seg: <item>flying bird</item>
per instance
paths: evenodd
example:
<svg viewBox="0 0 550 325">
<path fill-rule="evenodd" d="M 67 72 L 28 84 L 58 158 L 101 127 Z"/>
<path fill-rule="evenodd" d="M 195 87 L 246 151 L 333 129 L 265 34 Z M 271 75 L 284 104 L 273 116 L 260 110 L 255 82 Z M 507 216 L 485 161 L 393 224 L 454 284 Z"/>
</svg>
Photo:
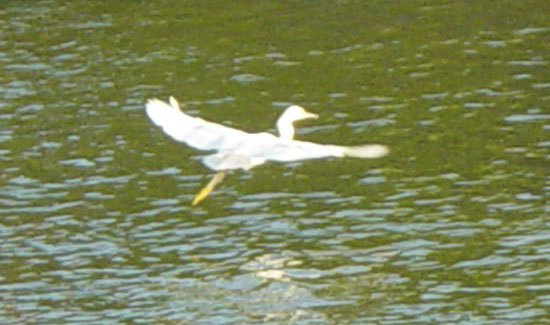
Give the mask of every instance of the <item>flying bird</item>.
<svg viewBox="0 0 550 325">
<path fill-rule="evenodd" d="M 192 205 L 196 205 L 208 195 L 218 183 L 222 181 L 227 171 L 235 169 L 249 170 L 268 161 L 276 161 L 285 162 L 333 157 L 379 158 L 386 155 L 390 150 L 387 146 L 378 144 L 354 146 L 343 146 L 328 144 L 320 144 L 294 140 L 295 129 L 293 123 L 299 120 L 318 117 L 318 115 L 308 112 L 302 107 L 295 105 L 289 106 L 280 117 L 276 124 L 279 136 L 264 132 L 260 133 L 249 133 L 191 116 L 181 111 L 179 103 L 174 97 L 170 97 L 168 103 L 155 98 L 149 99 L 146 105 L 146 112 L 152 122 L 161 127 L 165 133 L 177 141 L 183 142 L 192 147 L 202 150 L 214 151 L 214 153 L 202 157 L 203 164 L 217 173 L 212 179 L 193 199 Z"/>
</svg>

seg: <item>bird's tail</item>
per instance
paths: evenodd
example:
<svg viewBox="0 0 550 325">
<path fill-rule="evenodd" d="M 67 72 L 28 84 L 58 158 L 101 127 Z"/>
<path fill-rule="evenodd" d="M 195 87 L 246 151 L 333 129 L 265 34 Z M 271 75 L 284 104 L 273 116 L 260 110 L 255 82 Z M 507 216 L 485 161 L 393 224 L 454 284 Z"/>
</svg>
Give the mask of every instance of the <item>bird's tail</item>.
<svg viewBox="0 0 550 325">
<path fill-rule="evenodd" d="M 387 146 L 376 144 L 372 145 L 364 145 L 358 146 L 342 147 L 343 152 L 344 156 L 350 157 L 363 158 L 377 158 L 382 157 L 388 154 L 390 150 Z"/>
</svg>

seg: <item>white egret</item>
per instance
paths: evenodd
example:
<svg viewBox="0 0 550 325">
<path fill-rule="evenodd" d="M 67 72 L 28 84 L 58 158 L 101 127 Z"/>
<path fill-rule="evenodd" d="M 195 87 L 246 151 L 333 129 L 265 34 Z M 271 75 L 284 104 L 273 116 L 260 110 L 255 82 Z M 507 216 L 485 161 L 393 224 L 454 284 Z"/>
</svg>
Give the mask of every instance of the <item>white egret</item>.
<svg viewBox="0 0 550 325">
<path fill-rule="evenodd" d="M 203 157 L 202 162 L 209 168 L 218 172 L 210 182 L 193 198 L 192 205 L 196 205 L 212 191 L 215 185 L 222 181 L 226 171 L 234 169 L 248 170 L 269 160 L 285 162 L 332 157 L 378 158 L 386 155 L 389 151 L 388 147 L 379 144 L 355 146 L 342 146 L 307 142 L 294 140 L 294 122 L 302 119 L 317 118 L 317 115 L 306 111 L 301 107 L 295 105 L 288 107 L 278 120 L 276 125 L 279 133 L 279 137 L 269 133 L 249 133 L 191 116 L 181 111 L 179 104 L 174 97 L 170 97 L 169 103 L 156 99 L 149 99 L 146 105 L 146 111 L 151 120 L 157 125 L 161 127 L 165 133 L 176 140 L 198 149 L 216 151 L 212 154 Z"/>
</svg>

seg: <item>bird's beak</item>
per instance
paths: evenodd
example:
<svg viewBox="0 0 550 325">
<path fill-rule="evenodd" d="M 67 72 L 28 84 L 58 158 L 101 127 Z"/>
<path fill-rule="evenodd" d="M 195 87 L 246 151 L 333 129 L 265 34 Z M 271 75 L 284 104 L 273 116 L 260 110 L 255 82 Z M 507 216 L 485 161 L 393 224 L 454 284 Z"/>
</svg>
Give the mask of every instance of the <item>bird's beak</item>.
<svg viewBox="0 0 550 325">
<path fill-rule="evenodd" d="M 306 111 L 303 117 L 305 119 L 310 118 L 317 119 L 319 116 L 317 114 L 311 113 Z"/>
</svg>

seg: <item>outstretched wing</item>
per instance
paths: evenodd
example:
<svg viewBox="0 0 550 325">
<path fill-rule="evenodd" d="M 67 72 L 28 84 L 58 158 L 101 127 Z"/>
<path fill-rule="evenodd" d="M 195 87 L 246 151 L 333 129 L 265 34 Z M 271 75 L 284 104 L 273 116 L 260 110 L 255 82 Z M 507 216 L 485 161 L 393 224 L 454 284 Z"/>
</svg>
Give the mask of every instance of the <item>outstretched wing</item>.
<svg viewBox="0 0 550 325">
<path fill-rule="evenodd" d="M 250 138 L 250 134 L 245 132 L 218 124 L 206 121 L 200 118 L 190 116 L 181 111 L 178 103 L 175 98 L 170 97 L 170 104 L 158 99 L 149 99 L 146 105 L 146 111 L 149 117 L 154 123 L 162 128 L 164 132 L 173 138 L 178 141 L 183 142 L 192 147 L 203 150 L 229 150 L 240 147 L 243 142 Z"/>
<path fill-rule="evenodd" d="M 242 153 L 252 157 L 260 157 L 266 160 L 286 162 L 331 157 L 345 157 L 368 158 L 378 158 L 387 154 L 389 150 L 386 146 L 375 144 L 371 145 L 349 146 L 342 146 L 326 144 L 320 144 L 302 141 L 287 140 L 273 137 L 264 139 L 262 143 L 254 146 L 252 142 L 248 142 Z"/>
</svg>

